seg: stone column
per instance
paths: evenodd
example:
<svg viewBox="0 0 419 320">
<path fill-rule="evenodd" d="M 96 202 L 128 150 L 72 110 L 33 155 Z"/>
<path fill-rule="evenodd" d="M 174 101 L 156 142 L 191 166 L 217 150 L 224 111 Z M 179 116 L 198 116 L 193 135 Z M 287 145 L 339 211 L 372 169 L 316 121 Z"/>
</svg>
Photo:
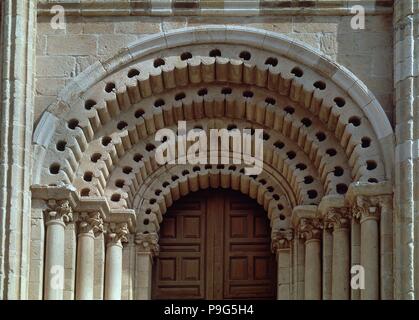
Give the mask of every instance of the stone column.
<svg viewBox="0 0 419 320">
<path fill-rule="evenodd" d="M 322 297 L 322 280 L 321 276 L 322 272 L 321 249 L 321 238 L 322 234 L 321 229 L 321 222 L 317 219 L 302 218 L 300 222 L 299 227 L 299 231 L 301 235 L 305 240 L 305 291 L 304 299 L 309 300 L 320 300 Z"/>
<path fill-rule="evenodd" d="M 332 300 L 332 267 L 333 245 L 333 238 L 331 225 L 328 223 L 324 223 L 323 235 L 322 242 L 322 249 L 323 247 L 322 254 L 323 258 L 322 281 L 322 296 L 323 300 Z"/>
<path fill-rule="evenodd" d="M 365 289 L 361 290 L 361 300 L 377 300 L 380 298 L 379 285 L 380 272 L 379 233 L 379 208 L 375 205 L 373 205 L 367 197 L 358 197 L 357 201 L 358 207 L 354 210 L 357 210 L 360 219 L 361 239 L 361 265 L 365 271 Z"/>
<path fill-rule="evenodd" d="M 45 252 L 45 264 L 44 275 L 45 279 L 44 286 L 44 300 L 62 300 L 63 298 L 64 283 L 65 277 L 64 273 L 65 267 L 64 268 L 65 259 L 64 255 L 65 251 L 65 225 L 72 220 L 72 211 L 68 200 L 61 201 L 49 200 L 48 203 L 48 207 L 45 211 L 46 241 Z"/>
<path fill-rule="evenodd" d="M 327 212 L 326 217 L 327 221 L 333 226 L 333 244 L 332 267 L 332 300 L 348 300 L 350 297 L 350 236 L 349 232 L 350 222 L 350 213 L 348 208 L 343 207 L 341 208 L 332 208 Z"/>
<path fill-rule="evenodd" d="M 419 138 L 419 122 L 418 101 L 419 75 L 417 67 L 419 63 L 417 54 L 418 50 L 419 23 L 418 18 L 419 6 L 416 0 L 396 0 L 394 4 L 393 28 L 394 32 L 394 63 L 395 131 L 396 135 L 395 162 L 395 174 L 394 185 L 396 218 L 394 222 L 395 228 L 395 270 L 394 274 L 396 289 L 396 299 L 418 299 L 419 291 L 419 230 L 419 225 L 417 213 L 419 201 L 419 185 L 418 181 L 419 165 L 419 159 L 417 149 Z"/>
<path fill-rule="evenodd" d="M 305 250 L 304 239 L 295 237 L 292 242 L 293 242 L 293 280 L 295 285 L 293 288 L 293 296 L 295 300 L 304 300 L 305 274 Z"/>
<path fill-rule="evenodd" d="M 105 284 L 105 300 L 121 300 L 122 288 L 122 248 L 123 250 L 122 242 L 127 242 L 128 228 L 127 223 L 120 223 L 118 224 L 112 223 L 108 225 L 108 228 L 106 236 L 107 241 L 106 248 Z"/>
<path fill-rule="evenodd" d="M 158 254 L 159 248 L 158 241 L 158 237 L 157 233 L 137 233 L 136 236 L 135 242 L 137 246 L 136 260 L 135 289 L 135 294 L 136 300 L 151 300 L 152 272 L 153 257 Z"/>
<path fill-rule="evenodd" d="M 354 210 L 352 210 L 351 229 L 351 269 L 355 266 L 359 266 L 361 262 L 360 253 L 360 237 L 361 239 L 360 232 L 360 227 L 359 218 Z M 356 288 L 351 288 L 351 300 L 360 300 L 360 294 L 361 290 Z"/>
<path fill-rule="evenodd" d="M 135 274 L 136 270 L 135 269 L 136 251 L 135 238 L 135 234 L 129 234 L 127 237 L 128 241 L 126 245 L 124 245 L 123 250 L 123 256 L 122 287 L 122 293 L 121 300 L 135 300 Z"/>
<path fill-rule="evenodd" d="M 77 227 L 75 223 L 71 223 L 66 226 L 65 233 L 65 249 L 64 253 L 65 257 L 65 280 L 63 300 L 74 300 L 75 298 L 76 269 L 77 245 Z"/>
<path fill-rule="evenodd" d="M 0 56 L 2 63 L 1 70 L 0 115 L 0 222 L 0 299 L 27 299 L 28 289 L 30 229 L 31 196 L 30 192 L 32 153 L 32 135 L 34 104 L 34 92 L 33 88 L 36 23 L 36 0 L 21 1 L 9 0 L 2 0 L 1 4 L 1 36 L 2 42 Z"/>
<path fill-rule="evenodd" d="M 31 251 L 29 265 L 30 263 L 28 290 L 28 300 L 42 300 L 44 296 L 44 285 L 45 251 L 45 211 L 45 200 L 33 198 L 32 200 L 31 221 L 30 249 Z"/>
<path fill-rule="evenodd" d="M 293 237 L 292 229 L 285 231 L 281 231 L 277 230 L 273 231 L 272 236 L 272 251 L 276 254 L 277 264 L 277 300 L 291 300 L 291 261 L 292 257 L 291 252 L 291 241 Z"/>
<path fill-rule="evenodd" d="M 94 239 L 99 233 L 103 231 L 103 221 L 99 212 L 95 213 L 83 213 L 79 215 L 78 238 L 77 254 L 76 295 L 76 300 L 92 300 L 94 293 Z"/>
<path fill-rule="evenodd" d="M 377 203 L 380 209 L 380 270 L 381 274 L 380 279 L 380 298 L 384 300 L 390 300 L 394 299 L 394 280 L 393 257 L 393 240 L 395 227 L 393 229 L 393 199 L 392 195 L 381 195 L 383 196 L 378 196 Z"/>
</svg>

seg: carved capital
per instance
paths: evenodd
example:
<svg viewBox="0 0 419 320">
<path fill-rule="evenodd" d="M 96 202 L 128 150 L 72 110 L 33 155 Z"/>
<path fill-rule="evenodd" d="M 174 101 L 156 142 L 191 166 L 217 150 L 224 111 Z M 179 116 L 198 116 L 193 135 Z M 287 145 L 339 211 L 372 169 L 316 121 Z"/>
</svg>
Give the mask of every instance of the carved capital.
<svg viewBox="0 0 419 320">
<path fill-rule="evenodd" d="M 329 208 L 325 216 L 325 224 L 327 224 L 327 227 L 330 228 L 336 229 L 345 228 L 343 229 L 349 228 L 350 224 L 350 217 L 351 219 L 350 209 L 347 207 L 341 207 L 337 208 Z"/>
<path fill-rule="evenodd" d="M 359 221 L 362 215 L 363 209 L 363 208 L 356 205 L 353 205 L 351 209 L 352 218 L 357 220 L 358 221 Z"/>
<path fill-rule="evenodd" d="M 60 221 L 66 224 L 72 221 L 73 219 L 73 213 L 72 209 L 68 200 L 57 200 L 51 199 L 47 201 L 47 207 L 44 212 L 45 214 L 45 223 L 47 224 L 51 222 L 58 221 Z"/>
<path fill-rule="evenodd" d="M 159 249 L 158 240 L 159 238 L 157 233 L 137 233 L 135 238 L 135 242 L 137 246 L 137 252 L 148 253 L 149 253 L 154 256 L 158 255 Z"/>
<path fill-rule="evenodd" d="M 378 195 L 380 196 L 376 196 L 375 202 L 377 203 L 381 210 L 391 210 L 393 207 L 393 196 L 391 195 Z"/>
<path fill-rule="evenodd" d="M 356 200 L 356 204 L 352 208 L 352 213 L 353 217 L 360 220 L 361 222 L 370 219 L 374 219 L 379 220 L 380 216 L 380 196 L 358 196 Z"/>
<path fill-rule="evenodd" d="M 106 225 L 106 240 L 108 244 L 114 244 L 127 243 L 128 241 L 128 237 L 129 232 L 127 223 L 110 223 Z"/>
<path fill-rule="evenodd" d="M 103 220 L 99 212 L 88 213 L 84 212 L 85 213 L 80 213 L 78 217 L 78 231 L 81 233 L 87 233 L 91 231 L 92 231 L 95 236 L 97 236 L 104 231 L 103 224 Z"/>
<path fill-rule="evenodd" d="M 276 252 L 277 250 L 290 248 L 292 239 L 293 239 L 293 229 L 288 229 L 286 230 L 277 230 L 273 231 L 272 235 L 272 239 L 271 246 L 272 252 Z"/>
<path fill-rule="evenodd" d="M 316 218 L 302 218 L 300 221 L 298 226 L 298 230 L 300 237 L 306 240 L 317 239 L 321 239 L 322 233 L 322 224 L 320 220 Z"/>
</svg>

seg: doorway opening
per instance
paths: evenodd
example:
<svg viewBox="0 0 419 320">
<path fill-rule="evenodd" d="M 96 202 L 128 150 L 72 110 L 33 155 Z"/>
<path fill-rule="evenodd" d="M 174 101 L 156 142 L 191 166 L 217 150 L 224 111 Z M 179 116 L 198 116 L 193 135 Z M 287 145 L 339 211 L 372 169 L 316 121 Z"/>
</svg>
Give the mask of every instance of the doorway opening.
<svg viewBox="0 0 419 320">
<path fill-rule="evenodd" d="M 160 231 L 160 252 L 153 266 L 153 276 L 152 299 L 276 299 L 276 263 L 275 256 L 271 251 L 271 232 L 268 217 L 263 208 L 254 200 L 236 191 L 221 189 L 200 191 L 189 195 L 175 203 L 166 213 Z"/>
</svg>

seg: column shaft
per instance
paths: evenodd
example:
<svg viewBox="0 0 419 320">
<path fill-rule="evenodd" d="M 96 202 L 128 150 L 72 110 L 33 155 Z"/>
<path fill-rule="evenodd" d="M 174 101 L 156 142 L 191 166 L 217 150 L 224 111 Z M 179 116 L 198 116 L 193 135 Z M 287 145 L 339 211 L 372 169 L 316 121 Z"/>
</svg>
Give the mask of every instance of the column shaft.
<svg viewBox="0 0 419 320">
<path fill-rule="evenodd" d="M 361 291 L 361 300 L 375 300 L 379 299 L 379 236 L 378 221 L 374 216 L 370 218 L 361 219 L 361 264 L 365 271 L 365 289 Z"/>
<path fill-rule="evenodd" d="M 105 300 L 121 300 L 122 280 L 122 245 L 119 240 L 118 242 L 110 242 L 107 246 L 106 256 L 105 279 Z"/>
<path fill-rule="evenodd" d="M 351 266 L 360 265 L 361 261 L 360 254 L 360 236 L 361 238 L 360 224 L 358 219 L 353 218 L 351 221 Z M 360 300 L 360 289 L 355 289 L 351 288 L 351 300 Z"/>
<path fill-rule="evenodd" d="M 381 293 L 380 297 L 383 299 L 390 300 L 394 298 L 393 265 L 393 230 L 395 230 L 393 223 L 392 196 L 387 196 L 381 200 L 380 208 L 381 206 L 380 223 L 380 254 L 381 282 L 380 289 Z"/>
<path fill-rule="evenodd" d="M 150 300 L 151 298 L 152 271 L 152 254 L 145 252 L 138 252 L 136 259 L 136 286 L 135 290 L 136 296 L 136 300 Z"/>
<path fill-rule="evenodd" d="M 342 227 L 335 227 L 333 234 L 333 247 L 332 270 L 332 300 L 348 300 L 350 296 L 350 251 L 349 232 L 348 228 Z"/>
<path fill-rule="evenodd" d="M 290 282 L 291 284 L 290 270 L 291 256 L 289 248 L 283 248 L 277 250 L 277 282 L 278 286 L 277 291 L 277 300 L 291 300 L 290 291 Z"/>
<path fill-rule="evenodd" d="M 157 233 L 137 233 L 135 238 L 135 242 L 137 246 L 136 251 L 136 259 L 135 282 L 135 296 L 137 300 L 151 300 L 152 270 L 153 256 L 157 254 L 159 250 L 158 239 Z"/>
<path fill-rule="evenodd" d="M 296 294 L 295 296 L 297 300 L 301 300 L 304 299 L 305 283 L 305 247 L 304 240 L 302 239 L 295 239 L 296 243 L 296 258 L 297 262 L 296 267 Z"/>
<path fill-rule="evenodd" d="M 44 299 L 49 300 L 63 300 L 64 272 L 64 252 L 65 246 L 64 241 L 65 237 L 64 236 L 65 226 L 64 222 L 59 219 L 53 220 L 46 223 L 46 239 L 45 264 L 44 275 L 45 279 L 44 286 Z"/>
<path fill-rule="evenodd" d="M 305 284 L 305 300 L 320 300 L 322 296 L 321 293 L 322 284 L 321 279 L 321 241 L 318 239 L 310 239 L 305 242 L 305 278 L 304 276 Z"/>
<path fill-rule="evenodd" d="M 330 229 L 325 229 L 323 232 L 323 252 L 322 250 L 323 256 L 323 266 L 322 273 L 323 271 L 322 281 L 323 287 L 322 294 L 323 300 L 331 300 L 332 296 L 332 267 L 333 245 L 333 237 Z"/>
<path fill-rule="evenodd" d="M 298 273 L 297 269 L 298 263 L 298 259 L 297 255 L 298 251 L 298 241 L 301 239 L 295 238 L 294 238 L 291 243 L 292 247 L 292 261 L 291 265 L 292 271 L 292 282 L 291 280 L 292 286 L 292 298 L 293 300 L 297 300 L 297 291 L 298 293 L 297 287 L 298 279 L 297 275 Z"/>
<path fill-rule="evenodd" d="M 78 237 L 77 258 L 77 266 L 76 289 L 76 300 L 93 300 L 94 284 L 94 235 L 92 230 L 87 232 L 83 232 L 79 233 Z"/>
</svg>

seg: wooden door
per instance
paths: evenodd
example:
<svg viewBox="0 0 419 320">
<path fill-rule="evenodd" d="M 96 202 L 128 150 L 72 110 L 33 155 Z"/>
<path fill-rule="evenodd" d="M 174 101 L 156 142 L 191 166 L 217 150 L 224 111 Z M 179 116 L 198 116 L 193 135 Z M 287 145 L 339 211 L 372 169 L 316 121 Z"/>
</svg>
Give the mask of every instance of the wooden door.
<svg viewBox="0 0 419 320">
<path fill-rule="evenodd" d="M 153 299 L 271 299 L 276 297 L 276 267 L 275 258 L 270 249 L 270 233 L 269 222 L 265 212 L 256 202 L 237 192 L 224 190 L 210 190 L 191 194 L 177 202 L 166 212 L 160 231 L 160 253 L 153 266 L 153 286 L 152 295 Z"/>
</svg>

